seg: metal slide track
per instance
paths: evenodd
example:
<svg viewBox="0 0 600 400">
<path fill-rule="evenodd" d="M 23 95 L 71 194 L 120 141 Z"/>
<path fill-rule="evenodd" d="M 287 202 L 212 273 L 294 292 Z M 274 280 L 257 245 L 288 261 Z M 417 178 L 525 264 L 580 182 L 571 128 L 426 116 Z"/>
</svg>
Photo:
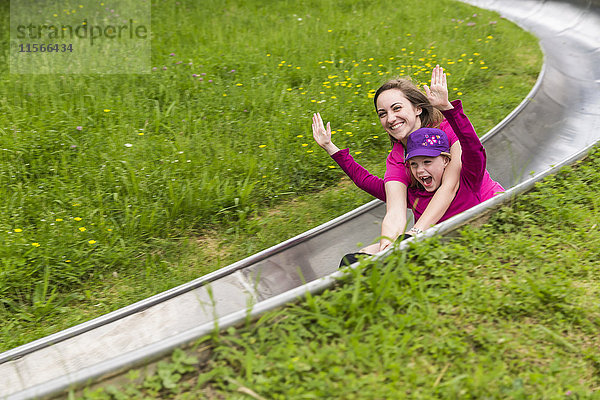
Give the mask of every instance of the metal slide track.
<svg viewBox="0 0 600 400">
<path fill-rule="evenodd" d="M 178 346 L 184 346 L 214 330 L 216 325 L 223 328 L 296 299 L 308 291 L 317 292 L 331 285 L 341 273 L 336 269 L 341 256 L 356 249 L 359 242 L 368 243 L 378 236 L 385 207 L 379 200 L 375 200 L 347 214 L 268 249 L 193 281 L 114 312 L 50 336 L 0 354 L 0 399 L 25 399 L 50 397 L 92 381 L 97 381 L 164 356 Z M 517 109 L 482 138 L 488 153 L 488 169 L 494 178 L 511 190 L 448 220 L 427 231 L 426 236 L 446 233 L 476 217 L 486 210 L 533 186 L 535 182 L 582 157 L 600 138 L 600 0 L 462 0 L 479 7 L 495 10 L 537 36 L 545 54 L 545 63 L 535 87 Z"/>
</svg>

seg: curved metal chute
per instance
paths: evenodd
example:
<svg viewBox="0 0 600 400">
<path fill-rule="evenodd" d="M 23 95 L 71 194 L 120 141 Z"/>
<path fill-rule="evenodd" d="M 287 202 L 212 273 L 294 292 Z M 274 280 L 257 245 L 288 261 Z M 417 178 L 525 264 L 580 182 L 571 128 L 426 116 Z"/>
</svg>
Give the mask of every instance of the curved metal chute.
<svg viewBox="0 0 600 400">
<path fill-rule="evenodd" d="M 216 329 L 232 325 L 303 296 L 307 291 L 317 292 L 331 285 L 342 273 L 336 270 L 341 255 L 355 250 L 358 242 L 368 243 L 379 234 L 381 220 L 385 212 L 384 204 L 376 200 L 331 221 L 268 249 L 198 279 L 96 319 L 0 354 L 0 398 L 25 399 L 51 396 L 92 381 L 97 381 L 164 356 L 178 346 L 184 346 Z M 538 37 L 545 55 L 545 63 L 535 87 L 517 109 L 482 138 L 488 153 L 488 169 L 494 178 L 510 189 L 505 193 L 448 220 L 427 231 L 425 236 L 446 233 L 479 216 L 487 210 L 528 189 L 545 176 L 584 156 L 591 147 L 600 140 L 600 0 L 462 0 L 477 6 L 498 11 Z"/>
</svg>

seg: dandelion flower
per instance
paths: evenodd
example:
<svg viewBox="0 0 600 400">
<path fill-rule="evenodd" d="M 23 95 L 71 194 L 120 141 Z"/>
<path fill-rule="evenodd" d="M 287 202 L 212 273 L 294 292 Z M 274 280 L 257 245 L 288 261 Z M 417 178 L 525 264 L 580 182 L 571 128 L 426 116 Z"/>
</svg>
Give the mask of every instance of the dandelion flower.
<svg viewBox="0 0 600 400">
<path fill-rule="evenodd" d="M 18 233 L 22 232 L 22 229 L 18 228 L 13 230 L 15 231 L 14 232 Z"/>
<path fill-rule="evenodd" d="M 301 134 L 300 134 L 295 137 L 299 138 L 301 138 L 305 137 Z"/>
<path fill-rule="evenodd" d="M 86 228 L 84 227 L 79 227 L 81 228 L 77 228 L 82 232 L 86 231 Z"/>
<path fill-rule="evenodd" d="M 55 221 L 57 222 L 61 222 L 64 220 L 61 218 L 56 218 Z"/>
<path fill-rule="evenodd" d="M 89 240 L 88 243 L 90 244 L 94 244 L 97 242 L 94 240 Z"/>
<path fill-rule="evenodd" d="M 306 143 L 302 143 L 302 147 L 306 147 L 309 145 Z"/>
<path fill-rule="evenodd" d="M 266 145 L 262 144 L 257 147 L 262 148 L 266 147 Z"/>
<path fill-rule="evenodd" d="M 112 110 L 108 109 L 104 109 L 103 111 L 106 113 L 110 112 Z"/>
<path fill-rule="evenodd" d="M 357 155 L 362 153 L 362 151 L 355 151 L 354 154 Z"/>
<path fill-rule="evenodd" d="M 31 244 L 33 245 L 32 246 L 36 247 L 40 247 L 40 244 L 36 242 L 35 242 Z"/>
<path fill-rule="evenodd" d="M 76 221 L 80 221 L 83 219 L 79 217 L 75 217 L 74 220 Z"/>
</svg>

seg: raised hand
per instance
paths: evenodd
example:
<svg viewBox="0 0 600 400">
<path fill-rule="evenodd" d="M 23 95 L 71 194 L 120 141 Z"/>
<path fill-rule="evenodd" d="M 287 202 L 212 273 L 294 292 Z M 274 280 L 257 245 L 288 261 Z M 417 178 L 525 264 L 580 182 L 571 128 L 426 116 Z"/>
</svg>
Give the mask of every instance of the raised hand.
<svg viewBox="0 0 600 400">
<path fill-rule="evenodd" d="M 332 143 L 331 138 L 331 129 L 329 121 L 326 128 L 325 127 L 322 119 L 319 113 L 313 114 L 312 123 L 313 137 L 319 146 L 328 152 L 329 156 L 340 150 Z"/>
<path fill-rule="evenodd" d="M 448 99 L 448 93 L 446 75 L 443 70 L 443 68 L 438 65 L 432 70 L 431 87 L 424 85 L 426 95 L 430 103 L 436 108 L 443 111 L 444 110 L 452 109 L 453 107 Z"/>
</svg>

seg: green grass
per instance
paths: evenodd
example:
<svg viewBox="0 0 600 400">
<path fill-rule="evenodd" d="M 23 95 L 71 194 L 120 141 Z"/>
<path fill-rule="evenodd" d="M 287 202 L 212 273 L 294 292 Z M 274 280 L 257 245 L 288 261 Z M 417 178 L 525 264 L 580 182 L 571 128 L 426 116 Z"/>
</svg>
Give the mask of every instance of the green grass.
<svg viewBox="0 0 600 400">
<path fill-rule="evenodd" d="M 295 304 L 264 314 L 256 321 L 204 338 L 187 355 L 178 349 L 170 361 L 158 363 L 158 373 L 145 377 L 138 371 L 130 371 L 130 379 L 142 382 L 122 387 L 108 386 L 85 391 L 84 399 L 198 399 L 304 399 L 327 398 L 360 399 L 596 399 L 600 398 L 600 304 L 599 300 L 600 218 L 600 147 L 595 148 L 586 159 L 537 184 L 533 190 L 506 204 L 475 226 L 465 226 L 451 237 L 427 239 L 395 253 L 383 261 L 370 261 L 318 296 L 309 296 Z"/>
<path fill-rule="evenodd" d="M 372 109 L 372 93 L 382 81 L 396 75 L 409 75 L 423 84 L 436 62 L 448 69 L 451 97 L 461 96 L 477 129 L 482 133 L 500 121 L 523 99 L 537 78 L 542 56 L 535 39 L 498 15 L 448 0 L 403 2 L 391 8 L 364 1 L 255 1 L 247 3 L 180 1 L 153 1 L 153 72 L 148 75 L 11 75 L 0 69 L 0 231 L 0 352 L 100 315 L 200 276 L 342 214 L 369 199 L 354 188 L 334 189 L 343 174 L 310 138 L 310 115 L 317 110 L 336 128 L 335 140 L 339 147 L 350 147 L 361 163 L 381 174 L 389 145 Z M 298 209 L 292 222 L 280 216 L 297 202 L 316 203 L 313 214 Z M 0 4 L 0 26 L 8 26 L 8 3 Z M 0 51 L 0 65 L 6 66 L 7 50 Z M 0 42 L 5 43 L 8 33 L 2 28 Z"/>
</svg>

